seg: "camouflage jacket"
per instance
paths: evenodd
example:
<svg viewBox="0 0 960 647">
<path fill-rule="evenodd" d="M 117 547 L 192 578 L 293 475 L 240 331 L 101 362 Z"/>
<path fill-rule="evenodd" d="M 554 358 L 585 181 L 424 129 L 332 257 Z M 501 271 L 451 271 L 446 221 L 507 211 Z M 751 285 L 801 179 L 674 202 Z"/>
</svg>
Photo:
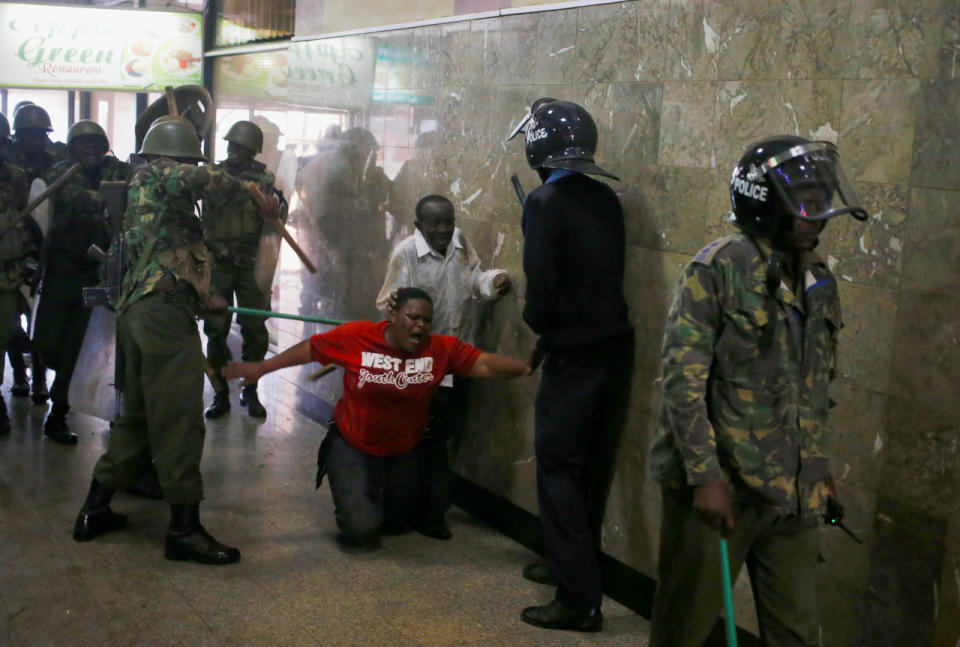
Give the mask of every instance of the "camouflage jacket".
<svg viewBox="0 0 960 647">
<path fill-rule="evenodd" d="M 10 162 L 19 167 L 27 174 L 28 184 L 38 178 L 42 179 L 49 170 L 57 163 L 69 159 L 65 144 L 58 142 L 50 142 L 46 145 L 43 155 L 37 158 L 28 158 L 22 151 L 22 146 L 15 138 L 9 148 L 7 155 Z"/>
<path fill-rule="evenodd" d="M 120 295 L 119 310 L 123 310 L 131 304 L 157 289 L 159 281 L 166 276 L 191 284 L 202 304 L 209 301 L 211 256 L 204 242 L 203 231 L 195 210 L 197 200 L 224 201 L 246 189 L 240 181 L 221 171 L 211 168 L 178 163 L 165 157 L 136 169 L 130 182 L 126 212 L 124 218 L 124 239 L 126 246 L 126 269 Z"/>
<path fill-rule="evenodd" d="M 764 283 L 770 249 L 767 243 L 738 234 L 714 242 L 699 253 L 688 266 L 677 288 L 667 321 L 662 351 L 662 410 L 652 449 L 653 469 L 659 481 L 671 487 L 695 486 L 721 478 L 731 485 L 736 497 L 756 501 L 789 513 L 804 515 L 820 511 L 826 502 L 829 473 L 828 385 L 835 371 L 837 336 L 842 324 L 836 281 L 827 266 L 813 253 L 801 255 L 799 266 L 802 295 L 782 282 L 776 292 L 775 321 L 768 320 L 769 295 Z M 769 325 L 775 326 L 770 346 L 760 346 L 761 332 Z"/>
<path fill-rule="evenodd" d="M 71 300 L 80 301 L 82 288 L 96 278 L 100 263 L 87 257 L 87 251 L 92 243 L 104 250 L 111 244 L 103 197 L 99 190 L 102 181 L 128 181 L 131 174 L 131 166 L 108 155 L 101 165 L 91 172 L 81 171 L 73 176 L 52 199 L 51 221 L 44 248 L 45 264 L 44 294 L 48 294 L 54 283 L 71 284 L 60 286 L 69 291 Z M 56 163 L 46 174 L 44 180 L 49 186 L 73 165 L 68 160 Z"/>
<path fill-rule="evenodd" d="M 249 193 L 246 189 L 224 201 L 205 200 L 203 204 L 202 219 L 206 240 L 217 264 L 230 264 L 242 267 L 254 267 L 264 220 Z M 228 165 L 224 162 L 210 166 L 245 182 L 252 181 L 258 184 L 266 195 L 273 194 L 275 177 L 261 162 L 252 161 L 239 168 Z"/>
<path fill-rule="evenodd" d="M 9 231 L 0 235 L 0 290 L 15 290 L 23 282 L 22 273 L 24 264 L 28 259 L 36 257 L 37 251 L 34 239 L 24 223 L 20 223 Z M 15 216 L 26 207 L 29 193 L 29 182 L 25 173 L 19 168 L 9 163 L 0 161 L 0 231 L 4 230 L 12 223 Z"/>
</svg>

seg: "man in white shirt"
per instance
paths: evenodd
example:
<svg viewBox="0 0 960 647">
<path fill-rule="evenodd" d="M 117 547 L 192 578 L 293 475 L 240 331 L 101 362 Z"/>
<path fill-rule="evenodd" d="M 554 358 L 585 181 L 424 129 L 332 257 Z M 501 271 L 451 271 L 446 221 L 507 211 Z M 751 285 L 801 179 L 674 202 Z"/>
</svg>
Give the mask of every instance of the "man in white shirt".
<svg viewBox="0 0 960 647">
<path fill-rule="evenodd" d="M 433 194 L 422 198 L 416 205 L 415 233 L 402 241 L 393 251 L 384 282 L 377 299 L 377 306 L 382 312 L 387 310 L 397 289 L 404 287 L 416 287 L 424 290 L 432 297 L 434 306 L 432 328 L 434 334 L 454 336 L 474 345 L 476 331 L 471 315 L 473 301 L 495 301 L 511 288 L 507 271 L 497 269 L 484 271 L 480 269 L 480 258 L 461 230 L 455 227 L 454 205 L 445 197 Z M 443 518 L 450 503 L 446 442 L 463 427 L 466 404 L 466 381 L 448 374 L 433 399 L 430 422 L 422 443 L 425 460 L 424 479 L 420 517 L 416 529 L 423 534 L 439 539 L 449 539 L 451 534 Z"/>
</svg>

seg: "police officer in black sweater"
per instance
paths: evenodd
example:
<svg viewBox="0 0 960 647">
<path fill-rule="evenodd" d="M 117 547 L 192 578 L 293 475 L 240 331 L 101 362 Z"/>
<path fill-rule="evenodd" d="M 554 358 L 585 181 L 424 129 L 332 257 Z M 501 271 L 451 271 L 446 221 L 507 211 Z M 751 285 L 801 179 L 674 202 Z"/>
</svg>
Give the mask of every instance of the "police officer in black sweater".
<svg viewBox="0 0 960 647">
<path fill-rule="evenodd" d="M 576 103 L 539 98 L 508 139 L 525 132 L 527 161 L 544 182 L 526 198 L 523 213 L 524 250 L 523 265 L 527 280 L 524 320 L 539 335 L 538 350 L 544 355 L 543 374 L 535 405 L 535 438 L 539 513 L 548 564 L 531 564 L 523 571 L 526 578 L 558 587 L 551 603 L 523 610 L 523 621 L 543 628 L 597 631 L 602 627 L 602 585 L 598 563 L 599 535 L 612 458 L 619 432 L 618 418 L 626 404 L 633 353 L 633 334 L 623 293 L 625 238 L 623 214 L 619 200 L 611 188 L 585 174 L 617 178 L 594 163 L 598 129 L 589 113 Z"/>
</svg>

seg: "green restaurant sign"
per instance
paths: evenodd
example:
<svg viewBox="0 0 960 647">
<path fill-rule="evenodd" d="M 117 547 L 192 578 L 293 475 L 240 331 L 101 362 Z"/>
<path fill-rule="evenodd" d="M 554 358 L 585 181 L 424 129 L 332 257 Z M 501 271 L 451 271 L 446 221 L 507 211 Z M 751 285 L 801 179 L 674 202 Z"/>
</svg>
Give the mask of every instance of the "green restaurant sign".
<svg viewBox="0 0 960 647">
<path fill-rule="evenodd" d="M 4 62 L 0 85 L 15 87 L 106 89 L 149 91 L 159 90 L 168 85 L 200 84 L 202 68 L 202 35 L 201 14 L 193 13 L 103 9 L 4 3 L 0 7 L 0 55 Z"/>
</svg>

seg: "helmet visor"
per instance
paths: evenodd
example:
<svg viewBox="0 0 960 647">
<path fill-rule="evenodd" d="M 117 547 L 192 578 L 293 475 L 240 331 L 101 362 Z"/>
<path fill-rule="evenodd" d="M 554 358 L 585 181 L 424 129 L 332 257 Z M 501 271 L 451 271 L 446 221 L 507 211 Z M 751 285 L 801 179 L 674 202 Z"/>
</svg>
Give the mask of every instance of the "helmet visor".
<svg viewBox="0 0 960 647">
<path fill-rule="evenodd" d="M 840 164 L 838 153 L 835 146 L 828 142 L 813 142 L 793 147 L 782 153 L 766 160 L 763 164 L 763 173 L 780 197 L 783 204 L 794 217 L 806 220 L 824 220 L 847 213 L 862 221 L 870 216 L 860 202 L 852 185 L 847 179 Z"/>
</svg>

